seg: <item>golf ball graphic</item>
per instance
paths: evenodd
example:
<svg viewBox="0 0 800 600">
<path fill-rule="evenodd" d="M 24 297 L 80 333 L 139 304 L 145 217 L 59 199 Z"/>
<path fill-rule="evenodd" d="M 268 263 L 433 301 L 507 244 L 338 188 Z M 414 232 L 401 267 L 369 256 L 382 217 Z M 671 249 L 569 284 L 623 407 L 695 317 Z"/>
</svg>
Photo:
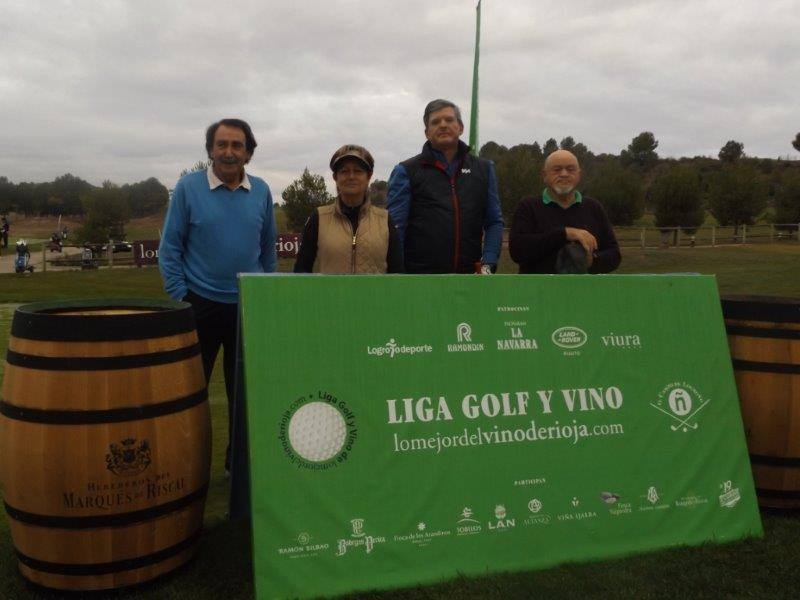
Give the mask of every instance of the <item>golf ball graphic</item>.
<svg viewBox="0 0 800 600">
<path fill-rule="evenodd" d="M 338 454 L 344 446 L 346 435 L 346 426 L 344 418 L 338 410 L 326 403 L 317 401 L 305 404 L 294 413 L 290 420 L 288 430 L 290 444 L 297 454 L 304 459 L 311 462 L 321 462 L 329 460 Z"/>
</svg>

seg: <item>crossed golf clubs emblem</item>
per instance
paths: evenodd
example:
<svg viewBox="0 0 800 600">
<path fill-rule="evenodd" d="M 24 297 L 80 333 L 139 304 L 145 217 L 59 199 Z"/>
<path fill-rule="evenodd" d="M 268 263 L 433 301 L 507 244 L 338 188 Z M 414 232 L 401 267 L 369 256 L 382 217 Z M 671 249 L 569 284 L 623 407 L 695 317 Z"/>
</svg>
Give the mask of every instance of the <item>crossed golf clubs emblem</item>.
<svg viewBox="0 0 800 600">
<path fill-rule="evenodd" d="M 677 423 L 670 426 L 672 431 L 676 431 L 680 429 L 684 432 L 688 432 L 689 429 L 696 430 L 698 427 L 698 423 L 693 421 L 694 417 L 711 401 L 707 399 L 700 404 L 696 409 L 689 414 L 684 416 L 680 416 L 672 412 L 668 411 L 656 404 L 650 403 L 650 405 L 675 420 Z"/>
</svg>

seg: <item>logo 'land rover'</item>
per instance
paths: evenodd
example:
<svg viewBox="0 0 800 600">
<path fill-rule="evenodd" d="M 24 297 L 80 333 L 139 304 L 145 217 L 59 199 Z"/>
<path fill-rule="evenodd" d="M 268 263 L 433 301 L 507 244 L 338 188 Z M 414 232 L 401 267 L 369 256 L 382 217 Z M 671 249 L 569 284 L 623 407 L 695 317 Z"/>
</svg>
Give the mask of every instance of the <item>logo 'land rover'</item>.
<svg viewBox="0 0 800 600">
<path fill-rule="evenodd" d="M 580 328 L 573 326 L 566 326 L 555 330 L 552 334 L 551 338 L 554 344 L 565 349 L 575 349 L 581 347 L 587 342 L 588 338 L 587 334 Z"/>
</svg>

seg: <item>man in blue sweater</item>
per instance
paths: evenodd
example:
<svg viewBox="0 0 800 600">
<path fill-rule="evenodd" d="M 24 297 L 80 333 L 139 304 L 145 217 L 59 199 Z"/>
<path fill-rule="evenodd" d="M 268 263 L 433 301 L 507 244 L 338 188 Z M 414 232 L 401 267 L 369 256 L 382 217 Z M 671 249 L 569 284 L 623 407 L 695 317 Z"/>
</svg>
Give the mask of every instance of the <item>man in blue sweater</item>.
<svg viewBox="0 0 800 600">
<path fill-rule="evenodd" d="M 166 217 L 159 252 L 159 266 L 167 293 L 174 299 L 191 303 L 194 309 L 206 380 L 210 378 L 219 347 L 223 347 L 223 366 L 229 413 L 229 434 L 234 391 L 238 312 L 238 291 L 237 274 L 243 272 L 273 272 L 276 268 L 276 230 L 270 189 L 264 180 L 247 174 L 244 167 L 249 161 L 257 144 L 249 125 L 240 119 L 224 119 L 211 125 L 206 131 L 206 148 L 211 164 L 205 171 L 191 173 L 181 178 L 175 187 Z M 230 462 L 230 445 L 226 457 L 226 471 Z"/>
</svg>

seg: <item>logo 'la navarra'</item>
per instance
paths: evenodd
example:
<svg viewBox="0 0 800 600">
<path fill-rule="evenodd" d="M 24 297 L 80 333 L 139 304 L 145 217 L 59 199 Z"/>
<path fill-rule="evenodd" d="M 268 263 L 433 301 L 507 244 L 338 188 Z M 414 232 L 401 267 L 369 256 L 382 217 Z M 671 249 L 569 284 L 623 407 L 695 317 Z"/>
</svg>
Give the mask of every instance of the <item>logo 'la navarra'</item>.
<svg viewBox="0 0 800 600">
<path fill-rule="evenodd" d="M 149 444 L 147 440 L 142 440 L 137 446 L 135 438 L 127 438 L 122 440 L 119 444 L 111 443 L 109 447 L 110 453 L 106 455 L 106 461 L 108 470 L 119 476 L 131 476 L 136 475 L 144 471 L 151 464 L 150 449 Z"/>
</svg>

